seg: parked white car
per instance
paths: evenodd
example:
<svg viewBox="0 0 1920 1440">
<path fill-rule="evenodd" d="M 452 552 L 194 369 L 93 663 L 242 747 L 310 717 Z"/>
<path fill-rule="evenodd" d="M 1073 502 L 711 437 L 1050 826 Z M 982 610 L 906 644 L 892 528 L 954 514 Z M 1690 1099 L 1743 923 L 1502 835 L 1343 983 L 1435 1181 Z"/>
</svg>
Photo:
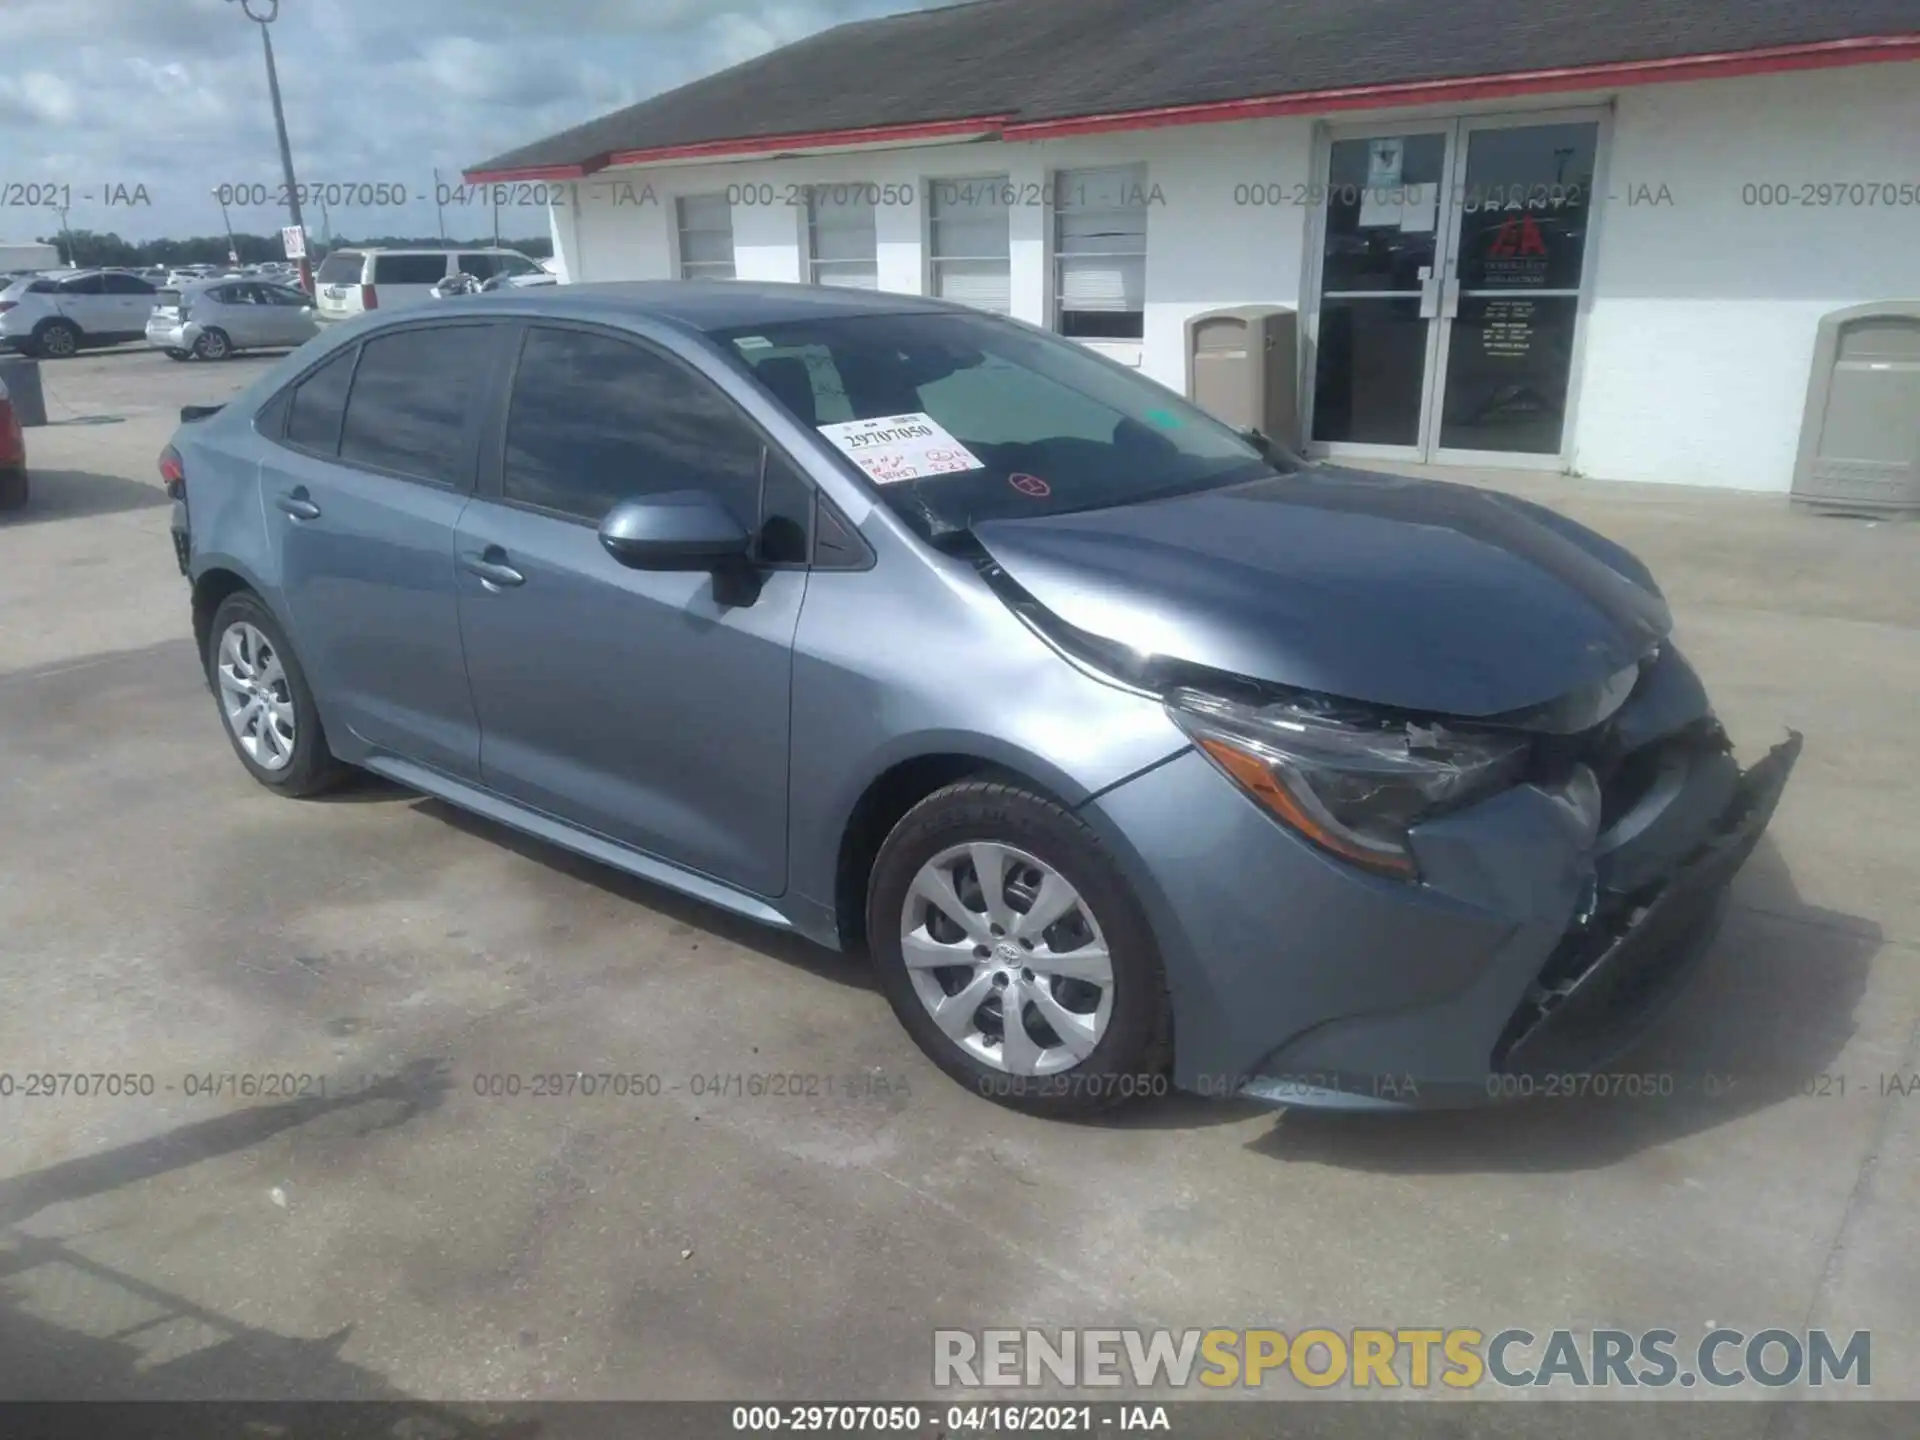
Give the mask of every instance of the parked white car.
<svg viewBox="0 0 1920 1440">
<path fill-rule="evenodd" d="M 316 303 L 322 321 L 346 320 L 372 309 L 386 309 L 431 302 L 435 286 L 452 276 L 465 273 L 482 282 L 498 274 L 538 274 L 539 264 L 518 251 L 493 247 L 454 247 L 445 249 L 343 249 L 327 254 L 315 275 Z"/>
<path fill-rule="evenodd" d="M 83 348 L 141 339 L 155 302 L 156 288 L 142 277 L 119 271 L 84 270 L 54 273 L 16 280 L 0 293 L 0 348 L 52 359 L 71 357 Z"/>
</svg>

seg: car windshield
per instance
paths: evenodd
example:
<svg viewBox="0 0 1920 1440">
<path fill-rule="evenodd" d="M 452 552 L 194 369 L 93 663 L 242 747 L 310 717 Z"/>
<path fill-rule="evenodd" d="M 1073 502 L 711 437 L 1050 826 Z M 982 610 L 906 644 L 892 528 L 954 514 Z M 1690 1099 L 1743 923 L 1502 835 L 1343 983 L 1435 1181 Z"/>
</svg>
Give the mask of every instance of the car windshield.
<svg viewBox="0 0 1920 1440">
<path fill-rule="evenodd" d="M 1099 509 L 1235 483 L 1299 463 L 1280 450 L 1266 456 L 1250 440 L 1163 388 L 1061 339 L 994 316 L 944 312 L 844 316 L 724 330 L 713 337 L 798 419 L 815 428 L 875 484 L 882 499 L 926 537 L 939 540 L 987 520 Z"/>
</svg>

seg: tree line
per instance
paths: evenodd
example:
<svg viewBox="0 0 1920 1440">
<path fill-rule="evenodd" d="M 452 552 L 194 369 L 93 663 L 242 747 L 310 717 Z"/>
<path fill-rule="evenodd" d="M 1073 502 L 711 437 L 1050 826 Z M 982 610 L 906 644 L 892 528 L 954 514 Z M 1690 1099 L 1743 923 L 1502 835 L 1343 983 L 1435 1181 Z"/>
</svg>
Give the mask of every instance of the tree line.
<svg viewBox="0 0 1920 1440">
<path fill-rule="evenodd" d="M 55 246 L 67 262 L 78 267 L 137 267 L 227 263 L 229 247 L 226 234 L 130 242 L 116 233 L 73 230 L 39 238 L 39 243 Z M 325 246 L 309 235 L 309 256 L 316 264 L 330 249 L 377 248 L 440 248 L 494 244 L 490 239 L 451 240 L 444 237 L 381 236 L 355 239 L 333 236 Z M 267 235 L 235 233 L 232 247 L 243 265 L 285 258 L 280 234 Z M 500 244 L 539 260 L 551 257 L 551 237 L 500 240 Z"/>
</svg>

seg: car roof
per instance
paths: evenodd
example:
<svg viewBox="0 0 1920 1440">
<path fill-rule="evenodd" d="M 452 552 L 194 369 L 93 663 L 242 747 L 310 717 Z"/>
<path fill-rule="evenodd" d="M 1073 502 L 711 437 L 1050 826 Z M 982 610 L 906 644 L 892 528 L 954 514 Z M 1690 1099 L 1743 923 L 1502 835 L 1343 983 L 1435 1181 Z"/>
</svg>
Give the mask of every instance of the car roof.
<svg viewBox="0 0 1920 1440">
<path fill-rule="evenodd" d="M 977 312 L 969 307 L 919 296 L 811 285 L 724 281 L 636 281 L 508 288 L 462 300 L 461 314 L 496 308 L 578 319 L 654 318 L 704 332 L 800 320 L 883 314 Z"/>
</svg>

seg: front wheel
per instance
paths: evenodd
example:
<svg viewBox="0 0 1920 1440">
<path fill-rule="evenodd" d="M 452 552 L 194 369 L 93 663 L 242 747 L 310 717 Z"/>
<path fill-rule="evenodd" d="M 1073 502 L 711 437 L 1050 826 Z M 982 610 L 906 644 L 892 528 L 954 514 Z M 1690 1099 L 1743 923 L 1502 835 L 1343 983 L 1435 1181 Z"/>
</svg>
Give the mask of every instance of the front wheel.
<svg viewBox="0 0 1920 1440">
<path fill-rule="evenodd" d="M 195 343 L 192 353 L 200 359 L 208 361 L 219 361 L 228 358 L 232 354 L 230 339 L 218 328 L 210 328 L 202 333 Z"/>
<path fill-rule="evenodd" d="M 1162 963 L 1143 912 L 1113 857 L 1090 828 L 1058 804 L 1013 784 L 975 779 L 948 786 L 925 799 L 903 818 L 883 844 L 869 886 L 867 933 L 883 987 L 900 1021 L 933 1061 L 966 1087 L 1015 1108 L 1055 1116 L 1085 1113 L 1166 1089 L 1172 1025 Z"/>
</svg>

